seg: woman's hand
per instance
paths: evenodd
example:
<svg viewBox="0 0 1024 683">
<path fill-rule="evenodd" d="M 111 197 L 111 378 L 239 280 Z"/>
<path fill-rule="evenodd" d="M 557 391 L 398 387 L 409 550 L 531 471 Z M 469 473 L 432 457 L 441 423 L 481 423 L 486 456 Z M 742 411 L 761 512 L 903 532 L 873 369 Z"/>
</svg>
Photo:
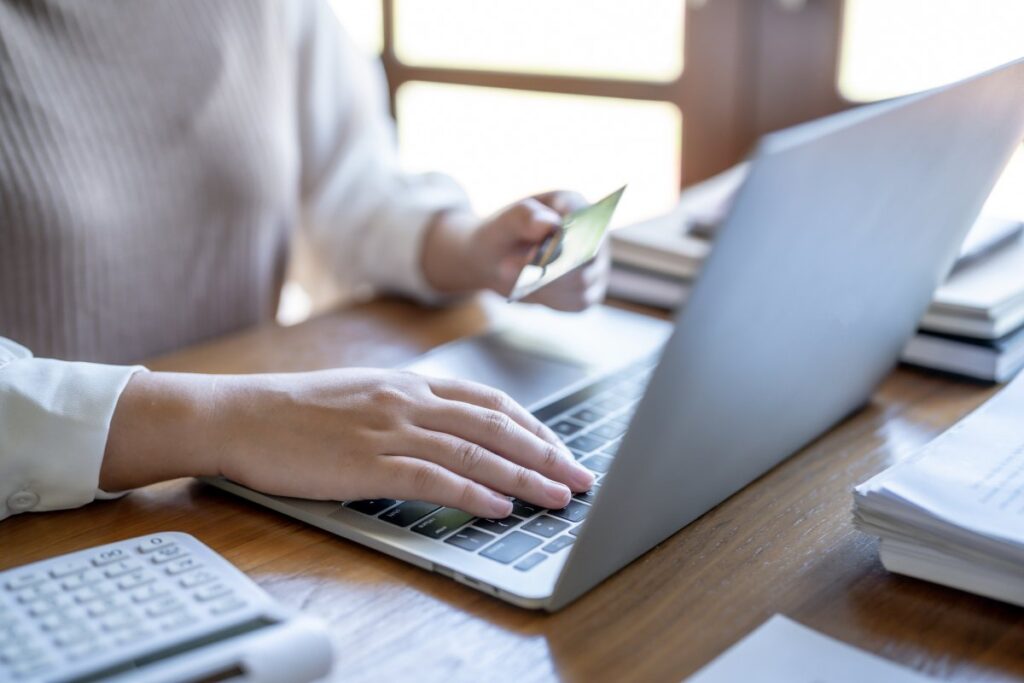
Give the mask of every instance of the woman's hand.
<svg viewBox="0 0 1024 683">
<path fill-rule="evenodd" d="M 483 289 L 491 289 L 503 295 L 509 294 L 521 269 L 530 261 L 534 248 L 560 226 L 565 215 L 586 205 L 585 199 L 574 193 L 552 192 L 523 200 L 508 207 L 489 219 L 479 223 L 464 215 L 442 214 L 429 229 L 424 243 L 423 266 L 427 280 L 437 290 L 448 293 L 460 293 Z M 540 303 L 559 310 L 579 311 L 604 299 L 610 262 L 606 248 L 593 260 L 527 298 L 529 302 Z"/>
<path fill-rule="evenodd" d="M 511 513 L 510 495 L 550 508 L 565 507 L 574 491 L 588 490 L 594 475 L 578 464 L 554 434 L 506 395 L 475 383 L 427 378 L 408 372 L 368 369 L 344 369 L 309 373 L 237 376 L 217 376 L 158 373 L 136 375 L 123 393 L 112 422 L 100 483 L 104 490 L 120 490 L 179 476 L 219 475 L 269 494 L 328 500 L 387 498 L 422 500 L 462 509 L 479 516 L 501 519 Z"/>
</svg>

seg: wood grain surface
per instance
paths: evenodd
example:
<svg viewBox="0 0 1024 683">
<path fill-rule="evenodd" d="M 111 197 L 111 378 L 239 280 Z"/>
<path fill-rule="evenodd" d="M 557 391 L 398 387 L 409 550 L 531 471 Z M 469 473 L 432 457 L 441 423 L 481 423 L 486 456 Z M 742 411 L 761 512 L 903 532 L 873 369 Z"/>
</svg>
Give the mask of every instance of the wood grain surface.
<svg viewBox="0 0 1024 683">
<path fill-rule="evenodd" d="M 279 600 L 329 620 L 338 652 L 336 680 L 495 681 L 678 681 L 691 674 L 777 611 L 820 631 L 940 679 L 963 681 L 1016 680 L 1024 677 L 1024 609 L 887 573 L 878 561 L 876 541 L 852 528 L 851 487 L 902 459 L 992 395 L 990 387 L 902 368 L 895 370 L 864 409 L 556 615 L 526 611 L 187 479 L 141 489 L 123 498 L 70 511 L 21 515 L 0 523 L 0 569 L 136 535 L 171 530 L 190 532 L 232 561 Z M 483 330 L 495 321 L 495 308 L 475 299 L 439 312 L 388 299 L 325 315 L 291 328 L 270 326 L 182 351 L 149 363 L 152 369 L 223 373 L 302 370 L 352 365 L 395 366 L 438 344 Z"/>
</svg>

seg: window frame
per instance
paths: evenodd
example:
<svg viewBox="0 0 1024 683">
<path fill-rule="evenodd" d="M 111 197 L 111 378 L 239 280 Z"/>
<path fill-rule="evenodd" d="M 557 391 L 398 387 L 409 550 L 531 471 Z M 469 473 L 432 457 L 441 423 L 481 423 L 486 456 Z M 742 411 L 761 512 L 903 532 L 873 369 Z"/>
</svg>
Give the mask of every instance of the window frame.
<svg viewBox="0 0 1024 683">
<path fill-rule="evenodd" d="M 837 80 L 844 0 L 807 0 L 796 8 L 773 0 L 677 0 L 685 4 L 682 74 L 672 81 L 633 80 L 472 69 L 407 64 L 398 57 L 395 44 L 395 0 L 382 0 L 382 62 L 387 76 L 392 116 L 397 116 L 396 97 L 402 85 L 411 81 L 662 102 L 676 106 L 682 114 L 680 179 L 683 187 L 716 174 L 739 161 L 763 133 L 853 106 L 838 91 Z"/>
</svg>

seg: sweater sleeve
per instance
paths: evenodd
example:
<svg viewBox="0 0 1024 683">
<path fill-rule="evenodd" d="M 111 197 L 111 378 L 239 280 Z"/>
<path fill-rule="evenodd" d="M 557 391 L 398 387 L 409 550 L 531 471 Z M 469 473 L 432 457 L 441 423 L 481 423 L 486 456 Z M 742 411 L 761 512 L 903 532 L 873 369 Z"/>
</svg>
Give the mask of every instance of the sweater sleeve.
<svg viewBox="0 0 1024 683">
<path fill-rule="evenodd" d="M 28 350 L 0 336 L 0 519 L 25 511 L 46 511 L 81 506 L 97 498 L 112 497 L 98 489 L 99 474 L 111 418 L 120 395 L 132 375 L 145 368 L 68 362 L 34 358 Z"/>
<path fill-rule="evenodd" d="M 466 195 L 452 179 L 439 174 L 414 175 L 402 172 L 398 164 L 393 123 L 388 113 L 385 82 L 380 64 L 371 62 L 355 48 L 325 0 L 317 0 L 307 5 L 299 24 L 298 59 L 298 118 L 301 162 L 302 222 L 314 247 L 326 259 L 333 274 L 346 285 L 369 284 L 380 290 L 405 294 L 429 303 L 442 298 L 430 289 L 423 275 L 420 254 L 426 228 L 439 211 L 470 210 Z"/>
</svg>

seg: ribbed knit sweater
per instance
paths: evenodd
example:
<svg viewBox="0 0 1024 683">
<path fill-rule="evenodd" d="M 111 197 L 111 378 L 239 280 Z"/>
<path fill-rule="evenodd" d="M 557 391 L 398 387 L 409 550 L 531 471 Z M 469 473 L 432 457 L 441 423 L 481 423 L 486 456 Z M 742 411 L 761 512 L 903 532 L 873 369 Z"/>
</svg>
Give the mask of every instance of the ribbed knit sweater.
<svg viewBox="0 0 1024 683">
<path fill-rule="evenodd" d="M 269 319 L 275 310 L 293 231 L 306 228 L 328 268 L 348 283 L 363 282 L 416 295 L 426 293 L 417 258 L 421 230 L 436 211 L 463 203 L 462 194 L 442 177 L 407 177 L 397 170 L 379 75 L 351 46 L 324 2 L 312 0 L 67 0 L 0 0 L 0 334 L 31 348 L 37 356 L 105 362 L 131 362 Z"/>
</svg>

